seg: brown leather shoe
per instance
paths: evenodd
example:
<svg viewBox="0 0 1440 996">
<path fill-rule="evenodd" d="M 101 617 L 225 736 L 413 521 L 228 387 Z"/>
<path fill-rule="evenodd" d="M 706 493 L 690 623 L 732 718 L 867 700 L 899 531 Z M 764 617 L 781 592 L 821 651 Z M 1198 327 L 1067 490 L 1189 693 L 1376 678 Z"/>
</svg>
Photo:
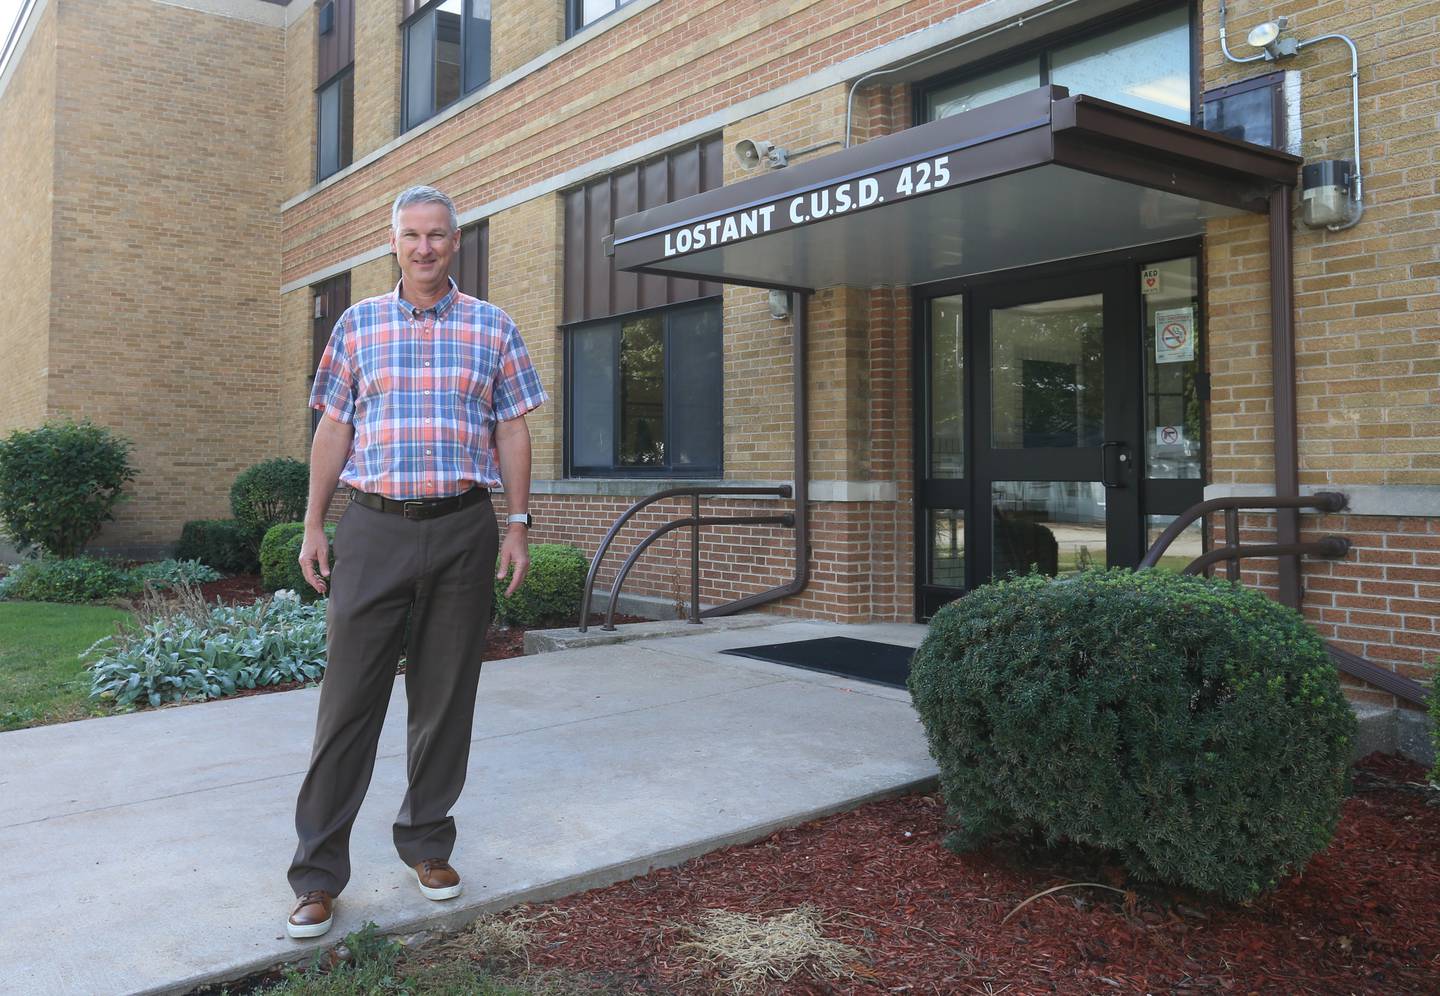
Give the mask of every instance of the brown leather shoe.
<svg viewBox="0 0 1440 996">
<path fill-rule="evenodd" d="M 411 867 L 421 891 L 426 898 L 437 901 L 453 898 L 462 894 L 462 884 L 458 873 L 445 859 L 426 859 Z"/>
<path fill-rule="evenodd" d="M 334 897 L 325 890 L 312 890 L 299 896 L 286 924 L 288 935 L 293 938 L 308 938 L 321 936 L 329 930 L 333 921 Z"/>
</svg>

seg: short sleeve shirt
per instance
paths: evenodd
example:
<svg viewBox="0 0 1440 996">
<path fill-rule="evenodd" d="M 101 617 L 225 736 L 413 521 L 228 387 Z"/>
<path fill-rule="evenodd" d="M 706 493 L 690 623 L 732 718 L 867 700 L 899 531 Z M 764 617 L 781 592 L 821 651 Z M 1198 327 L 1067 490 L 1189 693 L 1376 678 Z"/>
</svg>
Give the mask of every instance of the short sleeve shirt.
<svg viewBox="0 0 1440 996">
<path fill-rule="evenodd" d="M 499 307 L 459 292 L 452 280 L 450 292 L 431 309 L 419 309 L 400 296 L 401 289 L 354 304 L 339 319 L 319 362 L 309 404 L 337 422 L 355 425 L 352 450 L 339 479 L 348 486 L 396 499 L 435 498 L 458 494 L 475 485 L 494 487 L 501 483 L 494 445 L 496 423 L 522 416 L 548 400 L 514 321 Z"/>
</svg>

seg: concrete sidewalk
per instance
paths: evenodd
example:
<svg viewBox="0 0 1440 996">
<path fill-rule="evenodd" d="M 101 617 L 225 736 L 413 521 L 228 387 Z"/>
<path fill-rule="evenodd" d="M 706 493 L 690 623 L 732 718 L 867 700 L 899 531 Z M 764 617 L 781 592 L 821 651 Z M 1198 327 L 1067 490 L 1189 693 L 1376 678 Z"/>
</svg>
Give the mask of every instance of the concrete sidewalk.
<svg viewBox="0 0 1440 996">
<path fill-rule="evenodd" d="M 726 648 L 841 634 L 917 646 L 925 629 L 902 625 L 781 624 L 603 646 L 488 663 L 482 675 L 467 789 L 455 811 L 461 837 L 453 860 L 467 882 L 462 898 L 437 905 L 422 898 L 390 844 L 390 824 L 404 791 L 404 692 L 397 681 L 369 794 L 352 835 L 353 874 L 329 936 L 307 945 L 284 937 L 283 921 L 292 899 L 284 874 L 294 846 L 293 805 L 308 760 L 318 689 L 278 693 L 0 734 L 0 993 L 34 995 L 183 992 L 200 983 L 234 978 L 333 942 L 370 919 L 387 932 L 463 922 L 482 912 L 607 884 L 929 779 L 936 773 L 906 692 L 717 653 Z"/>
</svg>

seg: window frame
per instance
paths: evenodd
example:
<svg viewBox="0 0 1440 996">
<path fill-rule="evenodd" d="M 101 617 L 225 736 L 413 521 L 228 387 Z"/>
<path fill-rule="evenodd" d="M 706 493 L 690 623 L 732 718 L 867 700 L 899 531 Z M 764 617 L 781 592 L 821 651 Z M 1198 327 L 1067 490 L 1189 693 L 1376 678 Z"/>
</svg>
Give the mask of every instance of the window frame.
<svg viewBox="0 0 1440 996">
<path fill-rule="evenodd" d="M 614 0 L 615 5 L 611 10 L 588 22 L 583 22 L 584 10 L 584 0 L 566 0 L 566 38 L 571 37 L 612 16 L 637 0 Z"/>
<path fill-rule="evenodd" d="M 696 479 L 721 478 L 724 468 L 724 410 L 725 396 L 723 342 L 723 296 L 712 295 L 703 298 L 610 316 L 563 327 L 564 347 L 563 393 L 565 397 L 563 455 L 564 474 L 567 479 Z M 670 387 L 675 382 L 672 374 L 675 352 L 671 347 L 672 320 L 677 314 L 714 307 L 719 325 L 721 349 L 718 398 L 719 409 L 715 414 L 722 428 L 714 465 L 674 467 L 673 459 Z M 620 331 L 625 321 L 653 315 L 662 316 L 663 352 L 662 377 L 666 418 L 664 440 L 666 464 L 655 467 L 628 467 L 618 464 L 623 415 L 620 399 Z M 613 326 L 611 381 L 613 409 L 611 432 L 611 461 L 608 466 L 575 464 L 573 457 L 575 406 L 574 377 L 574 332 L 601 326 Z"/>
<path fill-rule="evenodd" d="M 334 74 L 315 89 L 315 182 L 320 182 L 342 171 L 354 163 L 354 63 L 352 62 Z M 342 105 L 336 127 L 343 127 L 345 116 L 343 105 L 345 92 L 344 83 L 349 82 L 350 133 L 347 137 L 342 131 L 337 137 L 337 167 L 332 171 L 323 173 L 322 158 L 323 136 L 323 118 L 322 95 L 333 86 L 340 86 Z"/>
<path fill-rule="evenodd" d="M 1289 110 L 1286 97 L 1286 70 L 1278 69 L 1240 81 L 1215 87 L 1203 92 L 1197 122 L 1200 127 L 1204 127 L 1204 107 L 1211 102 L 1259 90 L 1269 90 L 1273 135 L 1269 147 L 1281 151 L 1287 151 L 1289 147 Z"/>
<path fill-rule="evenodd" d="M 427 114 L 414 120 L 409 120 L 410 102 L 410 56 L 409 31 L 420 21 L 432 15 L 447 0 L 427 0 L 401 21 L 399 26 L 402 52 L 400 117 L 402 134 L 416 128 L 486 85 L 493 79 L 493 63 L 485 79 L 473 82 L 467 79 L 471 13 L 475 0 L 461 0 L 461 32 L 459 53 L 460 91 L 455 99 L 443 105 L 431 107 Z M 432 83 L 431 103 L 434 104 L 435 40 L 432 34 L 430 62 Z M 489 54 L 493 56 L 493 30 L 491 32 L 492 49 Z"/>
<path fill-rule="evenodd" d="M 1145 0 L 1078 26 L 1049 33 L 1022 45 L 1004 49 L 977 61 L 920 81 L 912 85 L 912 125 L 928 124 L 927 105 L 929 96 L 934 92 L 1030 58 L 1038 61 L 1040 87 L 1049 85 L 1051 77 L 1051 50 L 1099 36 L 1171 10 L 1186 9 L 1189 35 L 1190 125 L 1198 124 L 1203 118 L 1201 80 L 1202 58 L 1199 16 L 1195 0 Z"/>
</svg>

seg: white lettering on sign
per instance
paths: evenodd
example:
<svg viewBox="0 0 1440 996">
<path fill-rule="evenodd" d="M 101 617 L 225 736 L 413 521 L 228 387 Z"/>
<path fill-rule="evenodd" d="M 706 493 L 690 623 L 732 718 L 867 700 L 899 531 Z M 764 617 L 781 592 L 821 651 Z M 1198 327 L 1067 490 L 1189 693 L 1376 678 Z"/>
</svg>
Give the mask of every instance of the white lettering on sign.
<svg viewBox="0 0 1440 996">
<path fill-rule="evenodd" d="M 665 234 L 664 239 L 664 253 L 666 257 L 686 253 L 772 231 L 775 205 L 767 205 L 682 228 Z"/>
<path fill-rule="evenodd" d="M 893 188 L 883 192 L 881 177 L 864 177 L 821 188 L 791 197 L 785 202 L 782 223 L 787 219 L 790 226 L 799 226 L 872 206 L 929 192 L 948 185 L 952 179 L 946 155 L 909 164 L 893 176 Z M 669 257 L 715 247 L 775 230 L 775 213 L 780 206 L 779 202 L 726 215 L 666 232 L 663 241 L 664 256 Z"/>
</svg>

